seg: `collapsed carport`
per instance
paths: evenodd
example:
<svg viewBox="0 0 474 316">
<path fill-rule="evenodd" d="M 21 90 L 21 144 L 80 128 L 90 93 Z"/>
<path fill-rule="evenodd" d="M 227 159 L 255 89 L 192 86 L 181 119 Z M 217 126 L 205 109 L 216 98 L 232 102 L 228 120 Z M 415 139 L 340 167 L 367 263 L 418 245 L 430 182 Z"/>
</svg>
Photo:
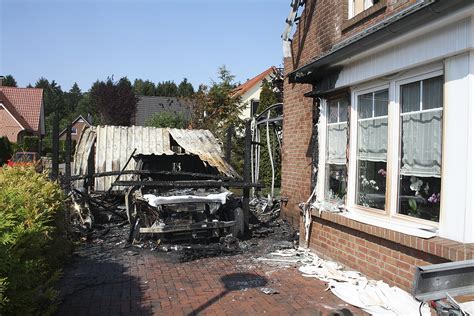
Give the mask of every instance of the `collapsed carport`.
<svg viewBox="0 0 474 316">
<path fill-rule="evenodd" d="M 193 238 L 200 237 L 202 232 L 209 232 L 213 237 L 229 231 L 236 235 L 243 235 L 248 226 L 247 212 L 248 208 L 248 199 L 241 200 L 234 197 L 228 189 L 232 187 L 244 188 L 247 192 L 251 184 L 245 183 L 233 168 L 225 161 L 219 144 L 215 137 L 207 130 L 188 130 L 142 127 L 97 126 L 84 130 L 77 145 L 73 167 L 73 188 L 81 194 L 99 194 L 103 200 L 111 196 L 124 196 L 128 220 L 131 225 L 131 237 L 137 237 L 137 232 L 180 235 L 185 233 Z"/>
</svg>

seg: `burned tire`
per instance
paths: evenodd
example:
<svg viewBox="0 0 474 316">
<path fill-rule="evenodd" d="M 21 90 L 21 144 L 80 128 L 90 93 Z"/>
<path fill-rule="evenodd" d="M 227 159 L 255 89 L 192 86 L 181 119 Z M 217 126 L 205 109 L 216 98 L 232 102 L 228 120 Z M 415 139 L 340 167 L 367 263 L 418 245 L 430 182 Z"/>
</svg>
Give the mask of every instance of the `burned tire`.
<svg viewBox="0 0 474 316">
<path fill-rule="evenodd" d="M 245 227 L 244 212 L 242 208 L 238 207 L 233 209 L 231 216 L 232 216 L 231 220 L 235 221 L 235 225 L 230 227 L 230 232 L 233 237 L 240 238 L 244 236 L 245 231 Z"/>
</svg>

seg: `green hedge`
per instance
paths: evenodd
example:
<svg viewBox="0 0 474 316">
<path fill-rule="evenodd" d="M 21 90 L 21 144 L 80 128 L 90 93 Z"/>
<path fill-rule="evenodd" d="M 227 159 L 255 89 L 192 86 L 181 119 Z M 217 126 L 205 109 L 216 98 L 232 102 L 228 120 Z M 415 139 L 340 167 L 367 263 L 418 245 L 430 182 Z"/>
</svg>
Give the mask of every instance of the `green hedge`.
<svg viewBox="0 0 474 316">
<path fill-rule="evenodd" d="M 64 230 L 64 209 L 63 204 L 64 196 L 58 184 L 49 180 L 45 174 L 36 173 L 33 168 L 27 168 L 16 167 L 0 169 L 0 315 L 11 315 L 50 314 L 54 312 L 54 304 L 57 294 L 53 287 L 54 282 L 58 279 L 60 268 L 66 256 L 71 250 L 71 244 L 65 237 Z"/>
</svg>

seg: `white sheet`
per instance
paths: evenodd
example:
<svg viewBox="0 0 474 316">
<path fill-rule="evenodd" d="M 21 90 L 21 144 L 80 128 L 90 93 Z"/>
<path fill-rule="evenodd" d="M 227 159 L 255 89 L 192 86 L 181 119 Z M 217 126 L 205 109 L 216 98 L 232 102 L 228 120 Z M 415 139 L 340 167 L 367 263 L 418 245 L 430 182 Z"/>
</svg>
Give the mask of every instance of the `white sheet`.
<svg viewBox="0 0 474 316">
<path fill-rule="evenodd" d="M 216 194 L 211 194 L 204 196 L 189 195 L 169 196 L 156 196 L 152 194 L 145 194 L 143 197 L 148 203 L 151 206 L 155 207 L 159 205 L 167 204 L 188 203 L 188 202 L 193 203 L 200 203 L 218 202 L 222 204 L 226 204 L 227 196 L 232 193 L 227 191 L 228 192 L 224 192 Z"/>
</svg>

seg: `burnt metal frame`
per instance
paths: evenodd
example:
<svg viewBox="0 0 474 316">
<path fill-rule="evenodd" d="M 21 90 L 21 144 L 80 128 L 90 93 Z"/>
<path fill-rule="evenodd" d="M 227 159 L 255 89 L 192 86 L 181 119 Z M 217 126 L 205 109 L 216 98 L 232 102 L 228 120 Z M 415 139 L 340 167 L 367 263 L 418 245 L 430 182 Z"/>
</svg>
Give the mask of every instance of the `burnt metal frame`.
<svg viewBox="0 0 474 316">
<path fill-rule="evenodd" d="M 230 227 L 235 225 L 235 221 L 218 221 L 216 222 L 199 222 L 186 225 L 181 224 L 175 225 L 166 225 L 162 227 L 141 227 L 139 231 L 142 233 L 161 233 L 182 232 L 195 231 L 199 230 L 212 229 L 216 229 Z"/>
</svg>

